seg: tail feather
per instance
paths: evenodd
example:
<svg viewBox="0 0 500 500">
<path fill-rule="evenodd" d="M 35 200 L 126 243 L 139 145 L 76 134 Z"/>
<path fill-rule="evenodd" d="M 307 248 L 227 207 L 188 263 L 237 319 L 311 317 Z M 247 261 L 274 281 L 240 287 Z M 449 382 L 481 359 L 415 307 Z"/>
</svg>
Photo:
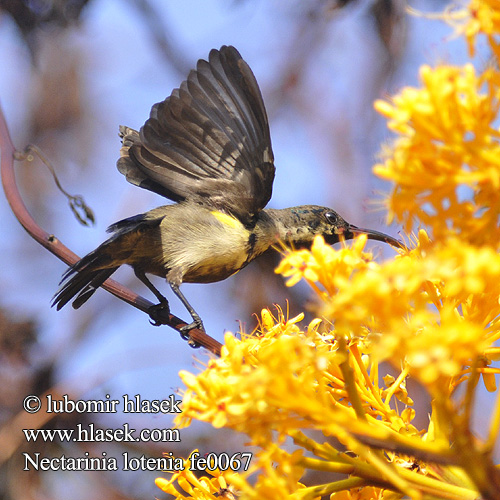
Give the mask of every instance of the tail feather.
<svg viewBox="0 0 500 500">
<path fill-rule="evenodd" d="M 127 260 L 133 252 L 137 238 L 132 237 L 134 232 L 139 236 L 144 229 L 155 227 L 159 225 L 163 219 L 163 215 L 156 217 L 148 218 L 146 214 L 140 214 L 120 221 L 110 226 L 109 231 L 114 233 L 111 237 L 94 250 L 66 270 L 61 279 L 60 286 L 53 299 L 52 304 L 58 311 L 74 298 L 72 306 L 76 309 L 82 306 L 95 292 L 122 264 L 127 263 L 134 265 L 132 261 Z"/>
<path fill-rule="evenodd" d="M 118 269 L 117 267 L 103 270 L 97 272 L 94 277 L 88 285 L 79 292 L 72 304 L 73 309 L 77 309 L 86 302 L 105 281 Z"/>
<path fill-rule="evenodd" d="M 96 251 L 90 253 L 68 269 L 63 275 L 60 288 L 55 295 L 52 302 L 52 306 L 55 306 L 58 311 L 74 298 L 73 308 L 77 309 L 87 301 L 104 282 L 117 270 L 119 266 L 103 268 L 103 264 L 108 261 L 108 257 L 100 254 Z"/>
</svg>

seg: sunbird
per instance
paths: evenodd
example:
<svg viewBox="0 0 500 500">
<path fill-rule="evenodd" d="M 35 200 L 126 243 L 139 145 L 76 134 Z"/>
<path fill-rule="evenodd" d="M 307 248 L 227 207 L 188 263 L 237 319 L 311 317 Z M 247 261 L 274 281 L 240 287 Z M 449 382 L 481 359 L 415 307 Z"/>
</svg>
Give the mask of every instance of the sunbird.
<svg viewBox="0 0 500 500">
<path fill-rule="evenodd" d="M 147 274 L 163 277 L 190 313 L 193 321 L 182 328 L 184 332 L 204 326 L 201 319 L 180 290 L 181 283 L 210 283 L 224 280 L 246 266 L 253 260 L 280 242 L 299 248 L 310 247 L 316 235 L 322 235 L 329 245 L 360 234 L 401 248 L 403 243 L 392 237 L 377 231 L 357 227 L 347 222 L 331 208 L 313 205 L 305 205 L 282 209 L 265 209 L 271 197 L 275 171 L 268 119 L 260 89 L 249 66 L 233 46 L 222 46 L 220 50 L 212 49 L 207 60 L 201 59 L 182 84 L 165 100 L 153 105 L 149 118 L 139 132 L 124 126 L 119 127 L 122 145 L 117 167 L 130 183 L 158 194 L 175 202 L 117 222 L 108 228 L 112 236 L 66 271 L 53 301 L 58 310 L 73 299 L 72 306 L 77 310 L 123 264 L 131 265 L 136 275 L 160 301 L 149 312 L 155 321 L 158 309 L 170 311 L 168 301 L 147 278 Z"/>
</svg>

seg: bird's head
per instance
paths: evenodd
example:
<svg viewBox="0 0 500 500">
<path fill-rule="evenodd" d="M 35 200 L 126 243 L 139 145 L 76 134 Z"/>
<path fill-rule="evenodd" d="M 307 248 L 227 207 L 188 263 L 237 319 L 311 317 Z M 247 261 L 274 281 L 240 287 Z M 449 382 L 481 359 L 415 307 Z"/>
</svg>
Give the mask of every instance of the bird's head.
<svg viewBox="0 0 500 500">
<path fill-rule="evenodd" d="M 290 208 L 291 223 L 290 226 L 291 231 L 295 233 L 290 239 L 297 243 L 311 241 L 317 235 L 322 235 L 328 244 L 334 244 L 338 242 L 342 239 L 349 240 L 360 234 L 366 234 L 368 238 L 384 242 L 401 249 L 405 246 L 400 241 L 386 234 L 374 230 L 361 228 L 349 223 L 336 212 L 330 208 L 311 205 Z"/>
</svg>

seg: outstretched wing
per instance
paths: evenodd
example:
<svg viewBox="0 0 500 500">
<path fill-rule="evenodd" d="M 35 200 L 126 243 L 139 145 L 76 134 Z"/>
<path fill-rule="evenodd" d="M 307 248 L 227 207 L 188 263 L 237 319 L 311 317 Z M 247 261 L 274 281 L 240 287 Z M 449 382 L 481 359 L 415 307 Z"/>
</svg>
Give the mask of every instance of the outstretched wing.
<svg viewBox="0 0 500 500">
<path fill-rule="evenodd" d="M 131 183 L 150 190 L 176 201 L 188 200 L 232 214 L 247 224 L 252 224 L 256 214 L 266 205 L 271 197 L 275 170 L 268 121 L 261 93 L 251 69 L 234 47 L 224 46 L 219 50 L 211 50 L 208 61 L 198 60 L 197 69 L 191 71 L 186 81 L 165 100 L 154 105 L 149 118 L 139 133 L 125 127 L 119 128 L 124 141 L 117 167 Z"/>
</svg>

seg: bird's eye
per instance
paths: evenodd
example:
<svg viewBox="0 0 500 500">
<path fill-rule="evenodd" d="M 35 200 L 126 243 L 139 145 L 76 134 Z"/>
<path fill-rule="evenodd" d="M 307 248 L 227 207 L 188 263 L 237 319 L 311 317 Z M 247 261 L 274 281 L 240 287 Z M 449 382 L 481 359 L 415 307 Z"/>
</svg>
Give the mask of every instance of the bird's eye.
<svg viewBox="0 0 500 500">
<path fill-rule="evenodd" d="M 330 224 L 335 224 L 337 221 L 337 215 L 336 213 L 331 211 L 327 211 L 324 215 L 327 220 Z"/>
</svg>

